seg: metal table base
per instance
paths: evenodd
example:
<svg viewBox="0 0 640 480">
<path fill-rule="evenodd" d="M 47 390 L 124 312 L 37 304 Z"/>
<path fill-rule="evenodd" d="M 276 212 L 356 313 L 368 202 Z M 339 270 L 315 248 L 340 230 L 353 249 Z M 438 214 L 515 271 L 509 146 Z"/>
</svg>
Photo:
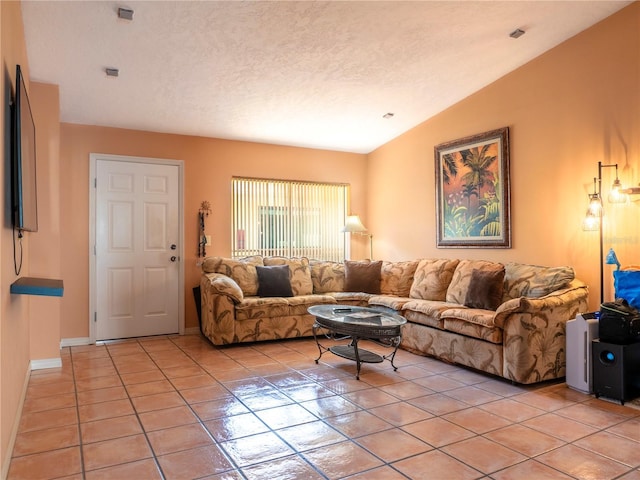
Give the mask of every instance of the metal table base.
<svg viewBox="0 0 640 480">
<path fill-rule="evenodd" d="M 318 329 L 326 330 L 326 328 L 314 322 L 313 329 L 313 335 L 319 350 L 319 355 L 315 362 L 317 364 L 324 353 L 328 351 L 336 355 L 349 360 L 355 361 L 357 366 L 356 377 L 359 381 L 359 377 L 362 363 L 381 363 L 385 360 L 389 361 L 396 372 L 398 368 L 394 363 L 394 358 L 400 344 L 401 338 L 400 336 L 386 338 L 382 341 L 375 339 L 353 336 L 338 336 L 334 333 L 325 333 L 324 336 L 329 339 L 336 340 L 350 338 L 351 342 L 347 345 L 338 345 L 327 347 L 321 344 L 317 334 Z M 359 340 L 368 340 L 380 345 L 393 348 L 393 351 L 387 355 L 381 355 L 358 347 Z"/>
</svg>

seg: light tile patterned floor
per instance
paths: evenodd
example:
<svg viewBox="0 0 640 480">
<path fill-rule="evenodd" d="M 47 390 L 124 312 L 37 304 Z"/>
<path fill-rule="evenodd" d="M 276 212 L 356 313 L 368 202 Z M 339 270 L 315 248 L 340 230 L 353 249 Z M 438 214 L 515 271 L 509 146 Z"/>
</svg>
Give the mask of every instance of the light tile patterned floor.
<svg viewBox="0 0 640 480">
<path fill-rule="evenodd" d="M 161 479 L 202 478 L 223 480 L 322 479 L 529 479 L 609 479 L 640 480 L 640 411 L 569 390 L 563 382 L 525 387 L 400 350 L 396 358 L 397 372 L 388 363 L 363 365 L 360 382 L 354 378 L 355 364 L 326 352 L 316 366 L 317 348 L 312 339 L 265 343 L 216 348 L 198 335 L 140 339 L 63 349 L 63 368 L 32 372 L 8 476 L 9 480 L 26 479 Z"/>
</svg>

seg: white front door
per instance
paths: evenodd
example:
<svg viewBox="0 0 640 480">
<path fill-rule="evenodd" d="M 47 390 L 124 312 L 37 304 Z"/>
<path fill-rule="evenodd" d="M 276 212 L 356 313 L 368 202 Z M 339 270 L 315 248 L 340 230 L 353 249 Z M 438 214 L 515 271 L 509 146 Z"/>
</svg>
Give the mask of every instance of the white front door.
<svg viewBox="0 0 640 480">
<path fill-rule="evenodd" d="M 96 274 L 95 289 L 95 339 L 100 340 L 177 333 L 180 328 L 180 220 L 180 178 L 178 165 L 108 160 L 98 158 L 96 162 L 95 231 Z"/>
</svg>

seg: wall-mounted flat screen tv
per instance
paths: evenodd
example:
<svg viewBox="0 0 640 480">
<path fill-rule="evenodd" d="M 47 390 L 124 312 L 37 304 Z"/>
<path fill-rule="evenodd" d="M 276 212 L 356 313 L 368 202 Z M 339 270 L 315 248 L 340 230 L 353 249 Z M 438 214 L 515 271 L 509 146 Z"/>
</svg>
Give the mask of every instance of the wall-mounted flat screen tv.
<svg viewBox="0 0 640 480">
<path fill-rule="evenodd" d="M 20 64 L 16 66 L 16 86 L 12 117 L 12 202 L 14 227 L 20 231 L 38 232 L 36 167 L 36 138 L 35 125 Z"/>
</svg>

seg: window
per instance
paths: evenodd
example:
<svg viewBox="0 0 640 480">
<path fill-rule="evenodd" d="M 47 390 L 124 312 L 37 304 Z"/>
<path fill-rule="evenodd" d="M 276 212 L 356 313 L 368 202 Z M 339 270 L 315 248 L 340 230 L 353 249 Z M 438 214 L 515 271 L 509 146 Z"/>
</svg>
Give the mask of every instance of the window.
<svg viewBox="0 0 640 480">
<path fill-rule="evenodd" d="M 232 178 L 232 257 L 237 258 L 251 255 L 274 256 L 304 256 L 315 259 L 341 261 L 345 259 L 346 243 L 346 235 L 341 232 L 346 220 L 349 186 L 345 184 L 334 184 L 241 178 Z"/>
</svg>

